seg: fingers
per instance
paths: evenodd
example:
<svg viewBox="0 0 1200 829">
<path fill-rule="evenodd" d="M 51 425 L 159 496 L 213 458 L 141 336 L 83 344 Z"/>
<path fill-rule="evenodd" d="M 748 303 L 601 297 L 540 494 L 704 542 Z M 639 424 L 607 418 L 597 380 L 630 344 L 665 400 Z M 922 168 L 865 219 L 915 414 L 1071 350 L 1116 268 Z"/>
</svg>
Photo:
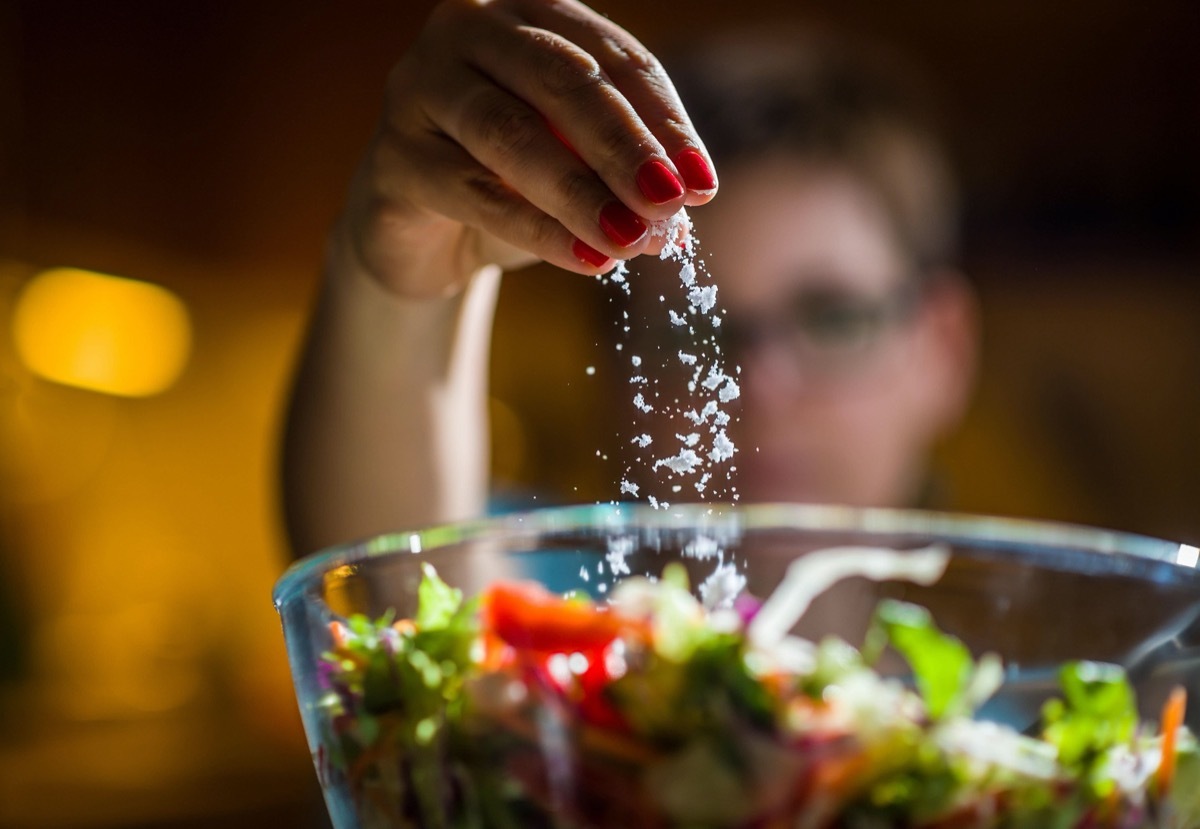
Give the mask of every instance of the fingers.
<svg viewBox="0 0 1200 829">
<path fill-rule="evenodd" d="M 666 158 L 658 159 L 673 172 L 686 188 L 686 205 L 703 204 L 715 195 L 718 183 L 714 168 L 669 78 L 659 62 L 639 41 L 615 24 L 574 1 L 548 3 L 537 0 L 517 0 L 519 11 L 531 24 L 556 31 L 594 58 L 612 88 L 621 95 L 638 120 L 631 128 L 636 132 L 640 127 L 651 134 Z"/>
<path fill-rule="evenodd" d="M 704 203 L 715 193 L 717 178 L 672 86 L 655 59 L 631 36 L 573 0 L 495 0 L 486 4 L 465 0 L 449 0 L 436 10 L 416 50 L 393 72 L 389 113 L 383 131 L 391 160 L 375 167 L 389 178 L 380 188 L 393 191 L 397 202 L 417 206 L 495 236 L 571 271 L 596 273 L 657 246 L 648 228 L 689 204 Z"/>
<path fill-rule="evenodd" d="M 615 259 L 574 236 L 563 223 L 540 208 L 475 159 L 458 144 L 445 136 L 430 132 L 413 138 L 390 134 L 376 151 L 381 157 L 378 168 L 390 171 L 381 186 L 384 190 L 404 191 L 404 198 L 468 227 L 479 228 L 511 245 L 564 269 L 586 274 L 600 273 L 612 267 Z M 464 256 L 473 256 L 478 251 L 461 251 Z"/>
</svg>

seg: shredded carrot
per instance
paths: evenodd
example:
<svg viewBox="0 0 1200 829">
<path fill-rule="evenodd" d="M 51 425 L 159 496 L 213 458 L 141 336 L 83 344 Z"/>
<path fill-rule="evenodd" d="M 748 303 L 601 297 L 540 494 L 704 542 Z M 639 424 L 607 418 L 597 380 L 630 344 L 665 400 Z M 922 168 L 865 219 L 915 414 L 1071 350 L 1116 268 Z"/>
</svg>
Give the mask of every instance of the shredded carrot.
<svg viewBox="0 0 1200 829">
<path fill-rule="evenodd" d="M 346 639 L 345 632 L 345 626 L 340 622 L 336 620 L 329 622 L 328 626 L 332 639 L 334 650 L 340 650 L 345 644 Z"/>
<path fill-rule="evenodd" d="M 1186 690 L 1181 686 L 1176 686 L 1170 694 L 1163 710 L 1161 722 L 1162 732 L 1161 759 L 1157 773 L 1157 784 L 1159 796 L 1165 796 L 1169 791 L 1173 780 L 1176 767 L 1176 748 L 1178 731 L 1182 725 L 1186 706 Z"/>
</svg>

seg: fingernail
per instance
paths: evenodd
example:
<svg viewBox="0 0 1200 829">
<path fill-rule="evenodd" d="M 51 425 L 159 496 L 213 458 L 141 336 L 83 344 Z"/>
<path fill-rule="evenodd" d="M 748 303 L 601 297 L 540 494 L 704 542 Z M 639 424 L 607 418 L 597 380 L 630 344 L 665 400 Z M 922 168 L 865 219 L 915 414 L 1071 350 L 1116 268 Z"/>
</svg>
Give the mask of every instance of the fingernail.
<svg viewBox="0 0 1200 829">
<path fill-rule="evenodd" d="M 614 243 L 622 247 L 626 247 L 638 241 L 647 231 L 647 226 L 640 217 L 623 204 L 619 202 L 610 202 L 600 212 L 599 223 L 602 230 Z"/>
<path fill-rule="evenodd" d="M 674 162 L 688 188 L 697 191 L 709 191 L 715 189 L 717 185 L 716 179 L 708 163 L 700 153 L 692 148 L 682 152 L 675 157 Z"/>
<path fill-rule="evenodd" d="M 647 199 L 657 205 L 662 204 L 678 198 L 684 194 L 683 186 L 675 175 L 663 164 L 655 159 L 645 163 L 640 167 L 636 175 L 638 186 Z"/>
<path fill-rule="evenodd" d="M 582 240 L 576 239 L 573 245 L 572 250 L 573 254 L 581 261 L 589 265 L 600 267 L 606 264 L 609 260 L 608 256 L 586 244 Z"/>
</svg>

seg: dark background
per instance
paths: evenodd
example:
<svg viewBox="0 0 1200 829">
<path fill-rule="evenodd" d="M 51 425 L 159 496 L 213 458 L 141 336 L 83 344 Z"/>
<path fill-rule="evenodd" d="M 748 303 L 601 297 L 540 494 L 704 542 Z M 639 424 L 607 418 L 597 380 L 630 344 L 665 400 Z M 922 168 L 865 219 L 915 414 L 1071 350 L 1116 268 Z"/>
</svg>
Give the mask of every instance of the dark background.
<svg viewBox="0 0 1200 829">
<path fill-rule="evenodd" d="M 281 402 L 304 315 L 316 286 L 324 234 L 375 119 L 384 76 L 433 4 L 413 1 L 165 2 L 0 2 L 0 316 L 5 326 L 0 355 L 0 827 L 304 824 L 319 810 L 268 594 L 286 559 L 275 506 L 274 467 Z M 656 49 L 676 48 L 707 28 L 778 18 L 832 25 L 882 43 L 921 66 L 937 88 L 967 202 L 964 266 L 979 287 L 986 331 L 979 393 L 964 430 L 939 453 L 957 509 L 1078 521 L 1194 542 L 1200 537 L 1200 284 L 1200 7 L 1187 0 L 839 2 L 607 1 L 596 5 Z M 497 325 L 494 387 L 498 476 L 566 500 L 615 498 L 619 473 L 594 457 L 610 438 L 604 386 L 583 371 L 604 356 L 600 285 L 542 268 L 507 278 Z M 178 384 L 157 397 L 128 401 L 46 383 L 21 366 L 6 335 L 12 306 L 30 276 L 55 264 L 77 266 L 165 285 L 187 304 L 193 327 L 192 357 Z"/>
</svg>

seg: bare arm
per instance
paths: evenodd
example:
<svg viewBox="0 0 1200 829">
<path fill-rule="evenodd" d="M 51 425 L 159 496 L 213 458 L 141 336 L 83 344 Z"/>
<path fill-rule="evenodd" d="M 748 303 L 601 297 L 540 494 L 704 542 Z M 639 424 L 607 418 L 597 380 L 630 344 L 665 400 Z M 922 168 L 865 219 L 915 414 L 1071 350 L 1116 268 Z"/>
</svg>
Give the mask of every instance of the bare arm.
<svg viewBox="0 0 1200 829">
<path fill-rule="evenodd" d="M 501 272 L 542 259 L 579 274 L 595 274 L 654 247 L 646 222 L 667 218 L 684 205 L 706 202 L 716 192 L 706 154 L 658 63 L 627 33 L 573 0 L 447 0 L 435 10 L 417 42 L 391 73 L 380 129 L 360 165 L 341 221 L 330 239 L 324 282 L 293 390 L 284 449 L 284 500 L 288 528 L 295 554 L 374 533 L 478 515 L 485 505 L 487 483 L 486 377 L 492 313 Z"/>
</svg>

